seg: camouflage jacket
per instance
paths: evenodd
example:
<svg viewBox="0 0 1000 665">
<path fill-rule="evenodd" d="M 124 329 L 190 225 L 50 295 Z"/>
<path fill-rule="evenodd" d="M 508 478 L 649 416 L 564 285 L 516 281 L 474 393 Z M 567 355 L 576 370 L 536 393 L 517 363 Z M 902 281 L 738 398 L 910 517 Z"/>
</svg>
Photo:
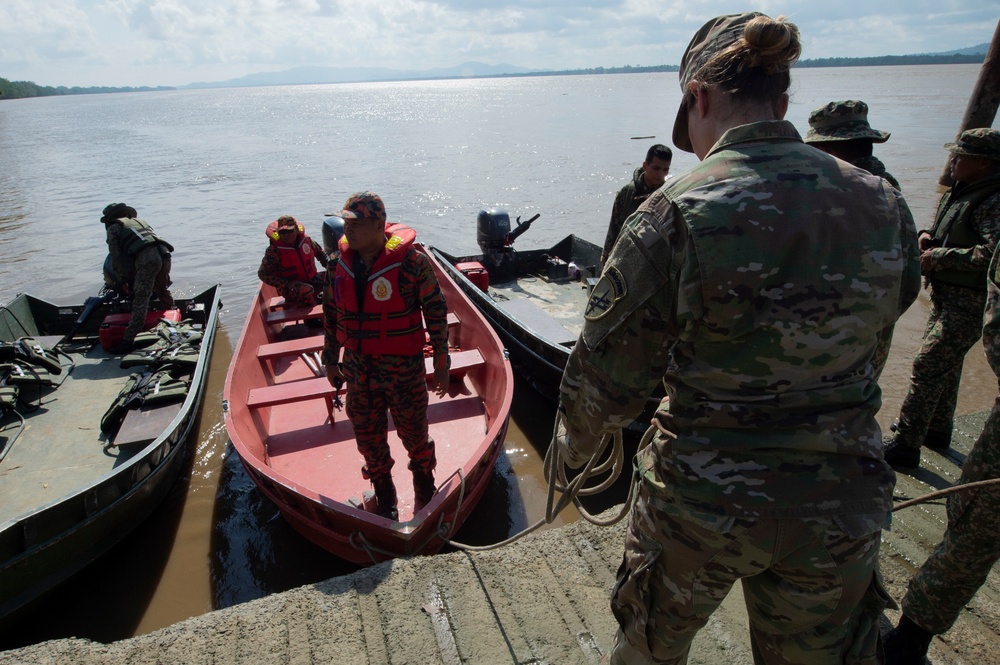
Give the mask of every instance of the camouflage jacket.
<svg viewBox="0 0 1000 665">
<path fill-rule="evenodd" d="M 869 155 L 852 161 L 852 165 L 865 170 L 873 174 L 886 179 L 892 186 L 901 191 L 899 181 L 887 171 L 883 162 L 873 155 Z"/>
<path fill-rule="evenodd" d="M 988 270 L 988 292 L 984 315 L 984 324 L 982 341 L 988 362 L 996 375 L 1000 380 L 1000 248 L 995 252 Z"/>
<path fill-rule="evenodd" d="M 569 359 L 562 381 L 555 441 L 570 466 L 582 465 L 603 435 L 633 419 L 661 377 L 670 400 L 656 414 L 657 425 L 671 434 L 659 436 L 637 456 L 638 471 L 664 507 L 705 515 L 800 516 L 881 512 L 891 507 L 892 471 L 882 460 L 880 428 L 874 418 L 881 401 L 872 363 L 879 332 L 891 326 L 916 298 L 920 283 L 916 230 L 902 195 L 872 175 L 803 144 L 790 122 L 774 121 L 739 126 L 726 132 L 701 164 L 659 190 L 629 219 L 588 304 L 584 329 Z"/>
<path fill-rule="evenodd" d="M 614 244 L 618 237 L 625 222 L 649 196 L 651 192 L 645 181 L 644 168 L 640 167 L 634 171 L 632 180 L 621 188 L 617 194 L 614 202 L 609 226 L 602 253 L 602 261 L 608 257 Z"/>
<path fill-rule="evenodd" d="M 940 246 L 929 250 L 934 260 L 934 270 L 928 275 L 933 278 L 962 285 L 982 285 L 985 280 L 984 272 L 988 267 L 1000 239 L 1000 176 L 995 176 L 963 187 L 954 186 L 941 197 L 932 227 L 929 232 L 934 236 L 939 236 Z M 967 209 L 969 196 L 973 190 L 981 190 L 981 199 L 971 209 Z M 963 276 L 973 277 L 962 280 Z M 965 240 L 956 242 L 960 237 Z"/>
</svg>

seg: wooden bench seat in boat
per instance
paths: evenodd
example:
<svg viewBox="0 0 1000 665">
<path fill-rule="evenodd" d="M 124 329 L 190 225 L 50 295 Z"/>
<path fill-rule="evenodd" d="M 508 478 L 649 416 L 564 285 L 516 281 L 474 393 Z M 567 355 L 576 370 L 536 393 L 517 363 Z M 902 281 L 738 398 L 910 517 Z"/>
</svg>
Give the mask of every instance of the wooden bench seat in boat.
<svg viewBox="0 0 1000 665">
<path fill-rule="evenodd" d="M 309 353 L 322 351 L 324 343 L 323 335 L 313 335 L 313 336 L 263 344 L 258 347 L 257 356 L 258 360 L 264 360 L 305 353 Z M 449 328 L 458 325 L 459 321 L 456 315 L 449 312 L 447 317 Z"/>
<path fill-rule="evenodd" d="M 250 389 L 247 398 L 247 407 L 254 408 L 279 405 L 304 400 L 322 398 L 327 400 L 329 408 L 332 408 L 332 399 L 336 392 L 325 376 L 307 379 Z M 463 374 L 469 369 L 485 362 L 478 348 L 450 353 L 451 361 L 450 373 L 455 374 Z M 425 361 L 425 370 L 428 378 L 433 377 L 433 359 L 428 357 Z"/>
</svg>

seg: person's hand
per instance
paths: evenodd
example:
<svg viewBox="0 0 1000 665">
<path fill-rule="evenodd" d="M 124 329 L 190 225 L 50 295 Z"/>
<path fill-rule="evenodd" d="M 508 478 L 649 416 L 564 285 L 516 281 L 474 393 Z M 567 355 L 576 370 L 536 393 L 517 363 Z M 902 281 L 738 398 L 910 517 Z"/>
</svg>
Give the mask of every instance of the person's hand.
<svg viewBox="0 0 1000 665">
<path fill-rule="evenodd" d="M 338 364 L 327 364 L 323 366 L 326 371 L 326 376 L 332 387 L 338 388 L 337 383 L 344 381 L 344 377 Z"/>
<path fill-rule="evenodd" d="M 925 252 L 933 247 L 933 239 L 931 235 L 927 231 L 923 231 L 918 234 L 918 248 L 921 253 Z"/>
<path fill-rule="evenodd" d="M 920 260 L 921 274 L 928 275 L 934 272 L 937 268 L 938 260 L 935 251 L 938 248 L 931 248 L 922 252 L 920 256 Z"/>
<path fill-rule="evenodd" d="M 448 391 L 450 380 L 449 368 L 443 366 L 435 369 L 434 372 L 432 382 L 432 389 L 434 393 L 440 397 L 443 397 Z"/>
</svg>

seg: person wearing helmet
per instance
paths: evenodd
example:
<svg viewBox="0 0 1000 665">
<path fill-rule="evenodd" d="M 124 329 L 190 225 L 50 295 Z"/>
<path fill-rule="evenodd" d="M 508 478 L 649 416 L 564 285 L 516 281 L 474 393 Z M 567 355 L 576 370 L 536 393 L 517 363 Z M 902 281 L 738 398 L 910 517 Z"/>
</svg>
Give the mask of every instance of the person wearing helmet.
<svg viewBox="0 0 1000 665">
<path fill-rule="evenodd" d="M 313 306 L 320 301 L 325 273 L 318 271 L 315 264 L 317 260 L 326 269 L 329 261 L 322 247 L 305 233 L 303 225 L 293 217 L 285 215 L 270 223 L 265 231 L 269 242 L 257 274 L 262 282 L 276 288 L 279 294 L 285 298 L 287 306 Z"/>
<path fill-rule="evenodd" d="M 174 306 L 174 300 L 169 290 L 172 246 L 158 237 L 149 223 L 139 218 L 136 209 L 123 203 L 111 203 L 103 209 L 101 221 L 106 227 L 106 238 L 113 270 L 119 277 L 126 296 L 132 296 L 132 307 L 131 318 L 122 339 L 108 350 L 113 353 L 128 353 L 133 349 L 135 337 L 144 330 L 146 317 L 151 299 L 154 294 L 166 310 Z"/>
</svg>

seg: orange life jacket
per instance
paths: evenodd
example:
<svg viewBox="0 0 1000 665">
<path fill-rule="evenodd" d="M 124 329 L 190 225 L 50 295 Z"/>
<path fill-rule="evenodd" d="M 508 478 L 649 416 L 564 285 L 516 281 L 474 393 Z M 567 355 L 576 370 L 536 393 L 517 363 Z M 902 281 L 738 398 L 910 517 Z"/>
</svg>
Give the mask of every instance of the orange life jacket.
<svg viewBox="0 0 1000 665">
<path fill-rule="evenodd" d="M 305 233 L 302 224 L 298 224 L 298 234 L 296 244 L 290 245 L 281 241 L 277 221 L 273 221 L 267 226 L 266 233 L 272 246 L 278 250 L 281 259 L 280 268 L 280 277 L 288 279 L 294 279 L 304 282 L 310 282 L 316 277 L 318 273 L 315 263 L 316 259 L 310 239 Z"/>
<path fill-rule="evenodd" d="M 356 277 L 353 271 L 355 253 L 351 250 L 345 237 L 340 240 L 339 246 L 341 254 L 335 273 L 334 292 L 339 311 L 337 326 L 337 339 L 344 347 L 366 355 L 418 355 L 423 353 L 425 334 L 419 302 L 408 304 L 403 300 L 399 287 L 400 267 L 412 248 L 416 235 L 415 230 L 400 224 L 392 224 L 387 227 L 385 248 L 368 272 L 361 302 L 357 298 Z"/>
</svg>

